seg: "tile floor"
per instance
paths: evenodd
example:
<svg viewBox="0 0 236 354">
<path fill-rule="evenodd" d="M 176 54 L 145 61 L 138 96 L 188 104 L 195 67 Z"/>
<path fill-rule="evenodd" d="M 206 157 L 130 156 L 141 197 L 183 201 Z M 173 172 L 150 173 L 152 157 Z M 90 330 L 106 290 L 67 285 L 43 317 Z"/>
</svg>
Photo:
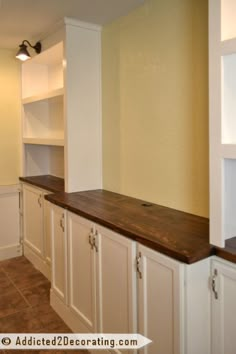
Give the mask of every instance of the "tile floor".
<svg viewBox="0 0 236 354">
<path fill-rule="evenodd" d="M 49 301 L 50 282 L 37 270 L 34 267 L 24 256 L 0 262 L 0 333 L 71 333 L 71 331 L 50 306 Z M 40 351 L 12 350 L 0 351 L 0 353 L 14 353 L 18 352 L 30 354 L 31 353 L 57 353 L 64 354 L 68 352 L 64 351 Z M 67 353 L 77 353 L 84 354 L 89 352 L 83 351 L 74 350 Z"/>
</svg>

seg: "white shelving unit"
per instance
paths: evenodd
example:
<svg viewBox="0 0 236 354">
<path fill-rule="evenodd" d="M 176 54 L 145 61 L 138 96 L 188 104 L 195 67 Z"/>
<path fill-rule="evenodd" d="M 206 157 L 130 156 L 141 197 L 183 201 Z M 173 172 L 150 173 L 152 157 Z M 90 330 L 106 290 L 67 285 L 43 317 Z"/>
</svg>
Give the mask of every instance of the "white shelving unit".
<svg viewBox="0 0 236 354">
<path fill-rule="evenodd" d="M 100 32 L 101 27 L 66 18 L 53 32 L 48 34 L 42 42 L 43 52 L 22 64 L 22 108 L 23 114 L 22 126 L 23 176 L 29 176 L 49 174 L 65 178 L 65 191 L 69 192 L 101 188 L 102 180 L 101 165 L 101 93 Z"/>
<path fill-rule="evenodd" d="M 220 247 L 225 247 L 225 240 L 236 236 L 236 24 L 235 20 L 236 12 L 236 0 L 209 0 L 209 76 L 210 98 L 210 242 Z"/>
</svg>

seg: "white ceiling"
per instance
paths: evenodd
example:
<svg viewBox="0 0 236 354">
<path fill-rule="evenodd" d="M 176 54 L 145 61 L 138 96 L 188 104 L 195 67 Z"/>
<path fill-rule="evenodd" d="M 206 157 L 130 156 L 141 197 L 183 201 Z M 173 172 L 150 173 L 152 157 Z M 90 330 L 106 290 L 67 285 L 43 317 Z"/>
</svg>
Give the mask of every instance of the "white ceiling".
<svg viewBox="0 0 236 354">
<path fill-rule="evenodd" d="M 20 43 L 25 39 L 37 38 L 38 35 L 50 29 L 50 26 L 62 19 L 64 17 L 72 17 L 84 21 L 102 25 L 112 21 L 117 18 L 128 13 L 130 11 L 144 2 L 146 0 L 0 0 L 0 48 L 17 48 Z"/>
</svg>

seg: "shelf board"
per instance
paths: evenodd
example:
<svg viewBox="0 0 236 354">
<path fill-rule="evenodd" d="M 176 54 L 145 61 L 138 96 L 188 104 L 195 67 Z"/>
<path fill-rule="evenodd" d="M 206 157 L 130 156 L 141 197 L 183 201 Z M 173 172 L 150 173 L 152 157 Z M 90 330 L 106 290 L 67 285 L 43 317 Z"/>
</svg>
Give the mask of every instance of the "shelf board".
<svg viewBox="0 0 236 354">
<path fill-rule="evenodd" d="M 221 41 L 221 55 L 223 56 L 225 55 L 236 54 L 236 38 L 232 38 L 234 39 L 225 40 Z"/>
<path fill-rule="evenodd" d="M 222 144 L 221 147 L 221 154 L 223 158 L 236 159 L 236 144 Z"/>
<path fill-rule="evenodd" d="M 64 94 L 64 89 L 62 88 L 58 88 L 60 89 L 51 90 L 53 91 L 48 92 L 33 96 L 27 97 L 22 99 L 22 103 L 25 104 L 27 104 L 35 102 L 49 99 L 61 96 L 65 95 Z"/>
<path fill-rule="evenodd" d="M 26 144 L 41 145 L 58 146 L 64 146 L 64 139 L 50 138 L 29 138 L 25 137 L 24 139 L 23 137 L 23 143 Z"/>
</svg>

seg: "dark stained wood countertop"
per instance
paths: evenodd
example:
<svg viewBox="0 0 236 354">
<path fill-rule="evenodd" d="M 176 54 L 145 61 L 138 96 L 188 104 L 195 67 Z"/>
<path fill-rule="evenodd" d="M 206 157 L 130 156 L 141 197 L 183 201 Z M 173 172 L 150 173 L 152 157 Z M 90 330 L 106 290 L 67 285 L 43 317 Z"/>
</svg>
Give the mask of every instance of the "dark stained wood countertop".
<svg viewBox="0 0 236 354">
<path fill-rule="evenodd" d="M 64 179 L 50 175 L 44 175 L 42 176 L 20 177 L 19 178 L 20 181 L 28 183 L 38 187 L 54 193 L 60 192 L 64 192 Z"/>
<path fill-rule="evenodd" d="M 216 247 L 215 253 L 217 256 L 232 262 L 235 263 L 236 263 L 236 237 L 234 237 L 225 241 L 225 248 L 222 248 Z"/>
<path fill-rule="evenodd" d="M 57 205 L 117 232 L 153 249 L 169 256 L 183 262 L 190 264 L 210 256 L 215 253 L 215 248 L 209 244 L 209 220 L 204 218 L 140 200 L 104 190 L 96 190 L 74 193 L 60 193 L 44 196 L 47 200 Z"/>
</svg>

